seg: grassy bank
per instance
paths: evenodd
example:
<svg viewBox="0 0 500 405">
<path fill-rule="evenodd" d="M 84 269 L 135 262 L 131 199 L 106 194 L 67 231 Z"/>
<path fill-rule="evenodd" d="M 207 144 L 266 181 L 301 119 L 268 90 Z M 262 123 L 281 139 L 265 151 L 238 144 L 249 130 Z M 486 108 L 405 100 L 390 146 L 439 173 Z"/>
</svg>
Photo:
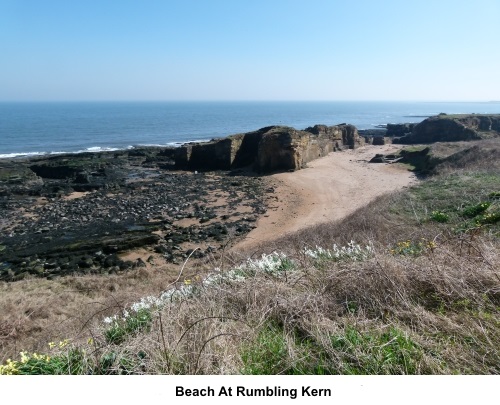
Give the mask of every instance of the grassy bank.
<svg viewBox="0 0 500 405">
<path fill-rule="evenodd" d="M 498 144 L 484 141 L 438 159 L 430 177 L 410 189 L 382 197 L 340 222 L 319 225 L 285 237 L 265 246 L 253 256 L 226 255 L 213 262 L 210 271 L 194 276 L 188 272 L 190 261 L 183 267 L 176 283 L 162 286 L 161 294 L 112 303 L 109 299 L 80 326 L 78 332 L 37 349 L 41 354 L 27 352 L 4 364 L 1 372 L 27 374 L 133 374 L 137 373 L 166 374 L 496 374 L 500 372 L 500 173 Z"/>
</svg>

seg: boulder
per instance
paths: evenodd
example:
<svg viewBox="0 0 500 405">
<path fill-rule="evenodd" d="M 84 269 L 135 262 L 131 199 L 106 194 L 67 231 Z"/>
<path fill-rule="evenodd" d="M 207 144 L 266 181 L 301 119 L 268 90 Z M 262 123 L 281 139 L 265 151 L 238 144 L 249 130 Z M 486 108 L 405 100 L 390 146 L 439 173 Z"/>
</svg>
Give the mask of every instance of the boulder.
<svg viewBox="0 0 500 405">
<path fill-rule="evenodd" d="M 386 162 L 385 158 L 383 154 L 377 154 L 368 162 L 371 163 L 386 163 Z"/>
</svg>

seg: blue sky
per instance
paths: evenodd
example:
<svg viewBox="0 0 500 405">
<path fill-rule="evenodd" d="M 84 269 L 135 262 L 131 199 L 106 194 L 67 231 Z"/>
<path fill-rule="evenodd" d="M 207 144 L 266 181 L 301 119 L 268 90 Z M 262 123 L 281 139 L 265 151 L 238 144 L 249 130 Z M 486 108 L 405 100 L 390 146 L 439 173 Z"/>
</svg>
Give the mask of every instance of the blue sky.
<svg viewBox="0 0 500 405">
<path fill-rule="evenodd" d="M 54 0 L 0 0 L 0 101 L 21 100 L 376 100 L 487 101 L 500 99 L 500 0 L 365 1 L 361 0 L 251 0 L 162 1 Z"/>
</svg>

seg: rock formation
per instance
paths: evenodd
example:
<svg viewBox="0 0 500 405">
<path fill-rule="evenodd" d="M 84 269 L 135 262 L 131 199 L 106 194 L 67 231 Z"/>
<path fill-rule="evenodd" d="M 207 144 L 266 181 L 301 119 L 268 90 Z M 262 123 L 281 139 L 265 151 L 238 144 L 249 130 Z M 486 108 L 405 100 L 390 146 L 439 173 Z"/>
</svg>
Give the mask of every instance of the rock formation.
<svg viewBox="0 0 500 405">
<path fill-rule="evenodd" d="M 335 126 L 318 125 L 301 130 L 283 126 L 273 126 L 242 134 L 233 135 L 226 138 L 216 139 L 206 143 L 192 143 L 184 145 L 177 149 L 175 159 L 175 168 L 204 171 L 215 170 L 228 170 L 251 166 L 259 173 L 266 173 L 275 171 L 298 170 L 311 160 L 324 156 L 333 151 L 348 148 L 354 148 L 364 143 L 354 126 L 343 124 Z"/>
<path fill-rule="evenodd" d="M 394 143 L 408 144 L 421 143 L 461 141 L 465 141 L 482 139 L 500 136 L 500 115 L 482 115 L 478 114 L 462 115 L 454 115 L 440 114 L 440 115 L 429 118 L 414 126 L 411 132 L 399 138 L 394 138 Z"/>
<path fill-rule="evenodd" d="M 386 127 L 387 131 L 385 136 L 392 137 L 401 137 L 406 135 L 412 132 L 412 131 L 417 124 L 412 123 L 408 123 L 392 124 L 388 123 Z"/>
</svg>

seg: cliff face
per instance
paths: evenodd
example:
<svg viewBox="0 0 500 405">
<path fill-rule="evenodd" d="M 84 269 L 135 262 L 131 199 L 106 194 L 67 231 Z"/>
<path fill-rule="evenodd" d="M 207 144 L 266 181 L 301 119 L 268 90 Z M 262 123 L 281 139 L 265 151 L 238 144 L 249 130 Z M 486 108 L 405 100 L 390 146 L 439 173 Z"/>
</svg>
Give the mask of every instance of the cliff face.
<svg viewBox="0 0 500 405">
<path fill-rule="evenodd" d="M 474 114 L 456 118 L 457 121 L 461 123 L 467 127 L 480 132 L 495 132 L 500 136 L 500 115 L 478 115 Z"/>
<path fill-rule="evenodd" d="M 500 115 L 480 115 L 476 114 L 466 115 L 451 115 L 441 114 L 437 116 L 428 118 L 414 127 L 411 133 L 399 138 L 394 138 L 394 143 L 403 143 L 405 144 L 416 143 L 447 142 L 454 141 L 468 141 L 500 136 Z"/>
<path fill-rule="evenodd" d="M 309 134 L 287 127 L 275 127 L 263 135 L 259 143 L 257 153 L 255 157 L 254 168 L 257 172 L 262 173 L 277 171 L 296 170 L 302 167 L 304 158 L 303 153 L 307 147 Z"/>
<path fill-rule="evenodd" d="M 324 156 L 333 151 L 345 148 L 355 148 L 363 143 L 355 127 L 350 125 L 329 126 L 317 125 L 302 131 L 290 127 L 278 126 L 266 127 L 259 130 L 243 134 L 239 134 L 205 143 L 188 144 L 178 148 L 175 159 L 177 168 L 182 169 L 205 171 L 210 170 L 228 170 L 252 165 L 257 172 L 264 173 L 275 171 L 298 170 L 311 160 Z"/>
</svg>

